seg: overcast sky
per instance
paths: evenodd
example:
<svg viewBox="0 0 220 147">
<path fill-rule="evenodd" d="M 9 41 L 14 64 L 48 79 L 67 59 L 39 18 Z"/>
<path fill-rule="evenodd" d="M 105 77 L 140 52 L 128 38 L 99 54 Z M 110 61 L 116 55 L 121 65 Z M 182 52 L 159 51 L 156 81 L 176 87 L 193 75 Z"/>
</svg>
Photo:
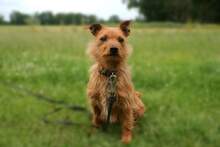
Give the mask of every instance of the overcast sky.
<svg viewBox="0 0 220 147">
<path fill-rule="evenodd" d="M 101 18 L 107 19 L 110 15 L 117 14 L 120 18 L 125 19 L 130 19 L 134 18 L 138 15 L 136 10 L 128 10 L 125 4 L 122 3 L 122 0 L 0 0 L 0 14 L 2 15 L 8 20 L 10 12 L 14 10 L 18 10 L 22 12 L 29 13 L 31 13 L 45 11 L 49 10 L 55 13 L 60 12 L 80 12 L 86 14 L 94 14 Z"/>
</svg>

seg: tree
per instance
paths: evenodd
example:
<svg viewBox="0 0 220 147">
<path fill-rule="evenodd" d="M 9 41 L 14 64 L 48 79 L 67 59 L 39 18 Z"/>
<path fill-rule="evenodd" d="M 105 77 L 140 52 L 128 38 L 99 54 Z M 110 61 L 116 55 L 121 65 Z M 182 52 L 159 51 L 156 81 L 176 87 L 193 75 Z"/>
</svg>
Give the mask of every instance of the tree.
<svg viewBox="0 0 220 147">
<path fill-rule="evenodd" d="M 1 14 L 0 17 L 0 24 L 5 24 L 4 18 Z"/>
<path fill-rule="evenodd" d="M 120 22 L 120 19 L 118 15 L 113 15 L 109 17 L 108 21 L 112 23 L 116 23 Z"/>
<path fill-rule="evenodd" d="M 145 20 L 150 21 L 185 21 L 189 18 L 188 14 L 190 11 L 190 1 L 192 0 L 182 0 L 184 1 L 178 0 L 124 0 L 128 5 L 129 8 L 134 8 L 134 7 L 139 9 L 139 12 L 145 16 Z"/>
<path fill-rule="evenodd" d="M 41 22 L 39 23 L 43 25 L 51 24 L 55 24 L 55 18 L 52 12 L 48 11 L 44 12 L 41 13 L 37 14 L 36 15 L 37 19 Z"/>
<path fill-rule="evenodd" d="M 194 5 L 194 9 L 192 11 L 192 15 L 193 19 L 195 19 L 202 22 L 220 22 L 220 1 L 218 0 L 208 0 L 210 1 L 204 0 L 192 0 L 192 4 Z"/>
<path fill-rule="evenodd" d="M 141 14 L 145 16 L 145 21 L 172 21 L 185 22 L 189 20 L 204 22 L 220 22 L 220 12 L 219 14 L 220 8 L 220 1 L 218 0 L 167 0 L 123 0 L 123 2 L 127 4 L 128 8 L 137 8 Z"/>
<path fill-rule="evenodd" d="M 97 17 L 94 15 L 84 15 L 83 20 L 82 22 L 86 24 L 90 24 L 97 23 L 97 21 L 99 21 Z"/>
<path fill-rule="evenodd" d="M 40 23 L 40 22 L 36 14 L 33 15 L 28 17 L 25 21 L 26 24 L 29 25 L 39 25 Z"/>
<path fill-rule="evenodd" d="M 79 13 L 59 13 L 55 16 L 55 20 L 56 24 L 75 24 L 77 25 L 85 23 L 88 24 L 88 23 L 92 23 L 96 22 L 97 18 L 95 15 L 86 15 Z"/>
<path fill-rule="evenodd" d="M 13 11 L 10 15 L 10 22 L 11 24 L 22 25 L 26 24 L 26 20 L 27 20 L 29 16 L 26 14 L 22 13 L 18 11 Z"/>
</svg>

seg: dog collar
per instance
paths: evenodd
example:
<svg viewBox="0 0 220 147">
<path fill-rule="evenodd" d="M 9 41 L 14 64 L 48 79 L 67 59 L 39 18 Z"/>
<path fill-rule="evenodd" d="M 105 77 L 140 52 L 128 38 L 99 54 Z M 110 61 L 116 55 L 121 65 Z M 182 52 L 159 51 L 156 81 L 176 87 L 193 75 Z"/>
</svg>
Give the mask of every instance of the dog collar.
<svg viewBox="0 0 220 147">
<path fill-rule="evenodd" d="M 113 74 L 116 74 L 116 70 L 104 69 L 103 67 L 100 71 L 99 69 L 99 73 L 102 75 L 107 76 L 105 77 L 109 77 Z"/>
</svg>

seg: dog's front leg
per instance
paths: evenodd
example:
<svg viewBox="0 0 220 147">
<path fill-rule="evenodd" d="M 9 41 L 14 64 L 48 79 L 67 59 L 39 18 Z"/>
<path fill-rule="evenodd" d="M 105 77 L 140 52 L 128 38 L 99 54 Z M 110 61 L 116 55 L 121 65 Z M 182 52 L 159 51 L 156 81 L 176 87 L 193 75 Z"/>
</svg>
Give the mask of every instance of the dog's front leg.
<svg viewBox="0 0 220 147">
<path fill-rule="evenodd" d="M 92 122 L 93 126 L 98 127 L 100 127 L 102 124 L 103 123 L 100 116 L 101 114 L 101 108 L 97 106 L 99 105 L 92 105 L 93 109 Z"/>
<path fill-rule="evenodd" d="M 99 104 L 99 95 L 97 91 L 89 89 L 87 92 L 89 98 L 91 103 L 92 109 L 92 122 L 93 126 L 98 127 L 102 124 L 102 121 L 100 116 L 101 114 L 101 108 Z"/>
<path fill-rule="evenodd" d="M 122 109 L 121 119 L 122 127 L 122 137 L 121 135 L 122 139 L 121 137 L 122 142 L 127 144 L 128 143 L 131 141 L 132 137 L 132 131 L 134 123 L 134 119 L 132 109 L 131 107 L 127 106 L 126 108 Z"/>
</svg>

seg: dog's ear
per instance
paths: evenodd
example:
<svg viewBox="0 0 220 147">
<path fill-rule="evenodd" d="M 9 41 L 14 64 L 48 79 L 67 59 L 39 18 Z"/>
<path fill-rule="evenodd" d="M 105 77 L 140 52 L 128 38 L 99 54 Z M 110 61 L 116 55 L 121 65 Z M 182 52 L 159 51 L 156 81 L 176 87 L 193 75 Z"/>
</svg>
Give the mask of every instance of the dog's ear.
<svg viewBox="0 0 220 147">
<path fill-rule="evenodd" d="M 102 25 L 100 24 L 93 24 L 89 26 L 90 31 L 95 37 L 102 28 Z"/>
<path fill-rule="evenodd" d="M 130 32 L 130 27 L 129 29 L 131 21 L 132 20 L 127 20 L 120 23 L 120 29 L 121 29 L 123 33 L 126 37 L 129 36 Z"/>
</svg>

